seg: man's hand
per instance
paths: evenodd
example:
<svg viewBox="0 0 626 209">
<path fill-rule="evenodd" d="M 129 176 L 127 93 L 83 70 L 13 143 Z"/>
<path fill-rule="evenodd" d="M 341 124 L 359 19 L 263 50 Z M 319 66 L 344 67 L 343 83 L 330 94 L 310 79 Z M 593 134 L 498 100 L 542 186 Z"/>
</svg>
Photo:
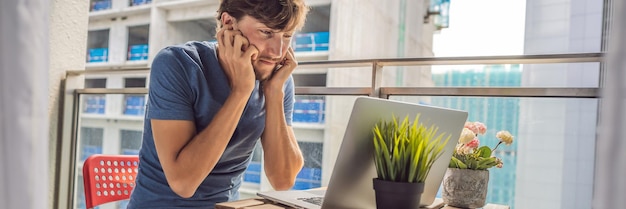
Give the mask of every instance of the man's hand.
<svg viewBox="0 0 626 209">
<path fill-rule="evenodd" d="M 270 78 L 263 82 L 263 89 L 265 94 L 273 93 L 278 91 L 282 92 L 282 88 L 286 81 L 298 65 L 298 63 L 295 57 L 295 52 L 290 46 L 284 58 L 281 63 L 279 63 L 281 67 L 274 71 Z"/>
<path fill-rule="evenodd" d="M 255 83 L 255 73 L 252 65 L 252 61 L 257 59 L 259 52 L 257 48 L 249 43 L 248 39 L 242 35 L 240 31 L 233 30 L 232 25 L 226 25 L 217 33 L 218 45 L 218 56 L 220 64 L 224 70 L 229 80 L 232 91 L 245 91 L 250 92 L 254 89 Z"/>
</svg>

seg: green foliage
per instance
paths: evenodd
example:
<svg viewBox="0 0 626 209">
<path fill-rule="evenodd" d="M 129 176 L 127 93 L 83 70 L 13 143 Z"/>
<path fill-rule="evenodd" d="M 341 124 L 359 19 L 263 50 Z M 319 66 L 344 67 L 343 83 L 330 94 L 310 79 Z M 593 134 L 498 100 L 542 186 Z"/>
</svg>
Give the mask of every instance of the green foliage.
<svg viewBox="0 0 626 209">
<path fill-rule="evenodd" d="M 373 129 L 373 138 L 375 153 L 375 164 L 379 180 L 384 180 L 400 182 L 424 182 L 433 164 L 443 153 L 443 149 L 450 139 L 450 134 L 443 142 L 444 133 L 437 135 L 438 127 L 434 126 L 426 127 L 419 122 L 419 114 L 411 124 L 407 115 L 400 125 L 397 119 L 394 115 L 392 121 L 380 121 Z"/>
<path fill-rule="evenodd" d="M 483 146 L 468 154 L 460 154 L 456 149 L 449 164 L 449 168 L 471 169 L 474 170 L 485 170 L 492 167 L 497 165 L 498 161 L 497 157 L 491 157 L 492 150 L 487 146 Z"/>
</svg>

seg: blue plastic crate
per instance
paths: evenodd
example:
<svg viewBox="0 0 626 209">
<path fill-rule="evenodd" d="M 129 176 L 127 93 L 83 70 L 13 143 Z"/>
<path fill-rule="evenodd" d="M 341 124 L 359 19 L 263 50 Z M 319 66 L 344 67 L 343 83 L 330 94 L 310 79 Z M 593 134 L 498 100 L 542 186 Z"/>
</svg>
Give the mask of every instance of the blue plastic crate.
<svg viewBox="0 0 626 209">
<path fill-rule="evenodd" d="M 325 101 L 321 99 L 297 99 L 294 105 L 293 122 L 314 123 L 324 123 L 325 107 Z"/>
<path fill-rule="evenodd" d="M 112 5 L 112 4 L 111 0 L 100 0 L 98 1 L 94 1 L 92 5 L 92 11 L 97 11 L 110 9 Z"/>
<path fill-rule="evenodd" d="M 140 60 L 147 60 L 148 58 L 148 53 L 149 47 L 147 44 L 143 44 L 141 45 L 133 45 L 129 47 L 128 54 L 128 60 L 133 60 L 131 61 Z"/>
<path fill-rule="evenodd" d="M 105 110 L 105 106 L 106 100 L 103 96 L 87 96 L 85 99 L 85 106 L 84 113 L 97 114 L 104 114 Z"/>
<path fill-rule="evenodd" d="M 131 2 L 131 6 L 135 6 L 140 5 L 151 3 L 151 0 L 132 0 Z"/>
<path fill-rule="evenodd" d="M 91 48 L 93 49 L 88 49 L 88 60 L 86 60 L 90 63 L 97 62 L 107 62 L 108 60 L 108 48 Z"/>
<path fill-rule="evenodd" d="M 245 182 L 256 183 L 260 183 L 261 175 L 261 166 L 260 162 L 250 162 L 250 163 L 248 167 L 244 173 L 244 180 Z"/>
<path fill-rule="evenodd" d="M 322 123 L 324 122 L 323 118 L 323 113 L 318 111 L 312 110 L 294 110 L 293 116 L 293 120 L 294 122 L 313 123 Z"/>
<path fill-rule="evenodd" d="M 319 188 L 321 185 L 321 183 L 319 182 L 299 181 L 297 179 L 293 187 L 294 190 L 302 190 L 314 188 Z"/>
<path fill-rule="evenodd" d="M 130 96 L 126 98 L 126 103 L 124 113 L 126 115 L 144 115 L 145 113 L 145 97 L 143 96 Z"/>
<path fill-rule="evenodd" d="M 295 51 L 301 52 L 312 51 L 328 51 L 329 43 L 329 32 L 315 32 L 313 33 L 308 33 L 296 34 L 293 40 L 292 45 Z"/>
<path fill-rule="evenodd" d="M 298 174 L 296 178 L 296 181 L 294 186 L 293 189 L 300 190 L 305 189 L 316 188 L 321 186 L 321 169 L 319 168 L 312 168 L 304 167 Z"/>
</svg>

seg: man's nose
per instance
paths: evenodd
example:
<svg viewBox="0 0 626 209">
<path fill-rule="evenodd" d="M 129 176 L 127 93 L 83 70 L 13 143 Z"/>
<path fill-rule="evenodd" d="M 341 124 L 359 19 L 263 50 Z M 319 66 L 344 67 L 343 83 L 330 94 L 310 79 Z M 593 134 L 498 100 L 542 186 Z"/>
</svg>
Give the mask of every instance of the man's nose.
<svg viewBox="0 0 626 209">
<path fill-rule="evenodd" d="M 274 58 L 280 58 L 282 55 L 283 46 L 284 44 L 281 37 L 277 36 L 278 37 L 274 37 L 269 41 L 268 54 Z"/>
</svg>

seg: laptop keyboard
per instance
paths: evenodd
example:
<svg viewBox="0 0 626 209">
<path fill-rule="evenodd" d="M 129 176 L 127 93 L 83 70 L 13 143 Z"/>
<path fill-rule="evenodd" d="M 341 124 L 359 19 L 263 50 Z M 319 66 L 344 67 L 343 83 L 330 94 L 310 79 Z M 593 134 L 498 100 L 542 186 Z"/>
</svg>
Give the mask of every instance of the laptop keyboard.
<svg viewBox="0 0 626 209">
<path fill-rule="evenodd" d="M 306 202 L 320 206 L 321 206 L 323 201 L 323 197 L 308 197 L 306 198 L 298 198 L 298 200 L 304 201 Z"/>
</svg>

